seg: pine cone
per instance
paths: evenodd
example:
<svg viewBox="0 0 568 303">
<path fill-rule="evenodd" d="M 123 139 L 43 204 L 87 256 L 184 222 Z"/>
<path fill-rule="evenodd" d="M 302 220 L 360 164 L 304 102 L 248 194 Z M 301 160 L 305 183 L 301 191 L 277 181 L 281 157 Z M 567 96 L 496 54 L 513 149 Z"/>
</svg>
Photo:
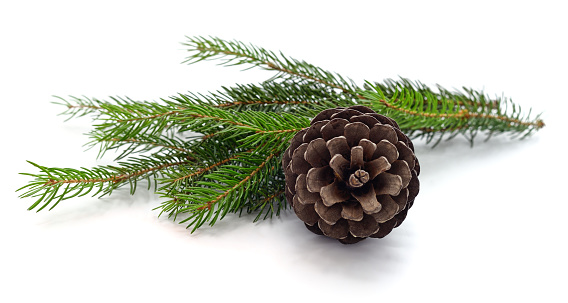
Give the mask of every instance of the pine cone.
<svg viewBox="0 0 568 303">
<path fill-rule="evenodd" d="M 297 133 L 291 141 L 289 148 L 285 152 L 281 163 L 285 169 L 286 197 L 297 215 L 312 232 L 334 238 L 345 244 L 356 243 L 368 237 L 382 238 L 403 222 L 419 191 L 419 182 L 417 177 L 420 171 L 420 166 L 414 154 L 414 147 L 409 138 L 401 132 L 396 122 L 389 118 L 378 114 L 364 106 L 353 106 L 348 108 L 327 109 L 319 113 L 311 122 L 311 126 Z"/>
</svg>

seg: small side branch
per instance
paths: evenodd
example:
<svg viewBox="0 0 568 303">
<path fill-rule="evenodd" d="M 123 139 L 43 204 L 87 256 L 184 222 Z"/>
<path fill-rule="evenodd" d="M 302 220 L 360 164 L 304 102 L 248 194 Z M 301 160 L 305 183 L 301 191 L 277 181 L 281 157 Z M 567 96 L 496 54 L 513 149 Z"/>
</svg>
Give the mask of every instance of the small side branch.
<svg viewBox="0 0 568 303">
<path fill-rule="evenodd" d="M 345 93 L 352 93 L 352 91 L 344 87 L 316 77 L 309 75 L 297 72 L 277 65 L 271 62 L 265 61 L 267 62 L 262 62 L 265 64 L 270 68 L 274 70 L 289 74 L 294 76 L 303 78 L 317 82 L 325 85 L 331 87 L 339 89 Z"/>
<path fill-rule="evenodd" d="M 276 153 L 271 153 L 258 167 L 247 176 L 238 183 L 218 196 L 214 199 L 205 203 L 204 205 L 197 208 L 197 211 L 206 209 L 211 210 L 212 206 L 240 187 L 247 182 L 259 172 L 263 169 L 270 160 L 278 154 Z"/>
<path fill-rule="evenodd" d="M 52 186 L 60 184 L 95 183 L 107 183 L 105 182 L 119 183 L 151 172 L 160 170 L 166 168 L 179 165 L 187 164 L 189 162 L 183 161 L 179 161 L 181 162 L 168 163 L 144 169 L 130 173 L 117 175 L 105 178 L 78 179 L 60 179 L 58 180 L 54 179 L 50 179 L 43 184 L 46 186 Z"/>
</svg>

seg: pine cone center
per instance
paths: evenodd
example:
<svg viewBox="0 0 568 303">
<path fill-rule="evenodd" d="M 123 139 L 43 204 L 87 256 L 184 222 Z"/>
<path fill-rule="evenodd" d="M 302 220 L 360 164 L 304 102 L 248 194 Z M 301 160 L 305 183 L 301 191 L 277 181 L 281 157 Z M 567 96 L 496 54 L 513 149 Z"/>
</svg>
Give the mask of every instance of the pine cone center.
<svg viewBox="0 0 568 303">
<path fill-rule="evenodd" d="M 351 187 L 357 188 L 362 186 L 369 181 L 370 178 L 369 173 L 364 170 L 360 169 L 350 175 L 349 180 L 348 182 Z"/>
</svg>

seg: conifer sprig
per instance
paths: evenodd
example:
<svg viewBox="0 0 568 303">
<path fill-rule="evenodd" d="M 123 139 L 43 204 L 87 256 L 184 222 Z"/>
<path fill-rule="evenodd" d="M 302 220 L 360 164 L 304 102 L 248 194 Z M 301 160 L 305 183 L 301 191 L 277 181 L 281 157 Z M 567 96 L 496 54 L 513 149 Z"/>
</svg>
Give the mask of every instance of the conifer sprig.
<svg viewBox="0 0 568 303">
<path fill-rule="evenodd" d="M 282 184 L 273 184 L 281 173 L 278 152 L 274 151 L 266 153 L 253 151 L 238 157 L 234 157 L 230 160 L 231 164 L 222 164 L 214 171 L 203 176 L 201 180 L 195 182 L 195 186 L 184 187 L 179 191 L 172 195 L 176 204 L 174 215 L 187 214 L 187 218 L 183 219 L 180 223 L 187 223 L 195 230 L 208 221 L 211 225 L 231 212 L 236 213 L 248 208 L 258 207 L 258 202 L 269 199 L 275 199 L 274 194 L 282 190 Z"/>
<path fill-rule="evenodd" d="M 100 197 L 111 194 L 114 190 L 126 184 L 130 184 L 130 193 L 134 194 L 138 181 L 147 179 L 149 190 L 152 184 L 157 185 L 155 177 L 162 171 L 181 165 L 191 163 L 186 159 L 178 159 L 178 157 L 153 155 L 151 158 L 142 156 L 117 163 L 121 166 L 103 166 L 77 169 L 71 168 L 50 168 L 36 164 L 31 161 L 27 161 L 41 171 L 36 174 L 22 173 L 35 179 L 17 191 L 24 191 L 20 198 L 32 197 L 37 200 L 27 209 L 31 210 L 39 207 L 36 211 L 41 211 L 52 203 L 50 210 L 62 201 L 75 197 L 81 197 L 93 192 L 92 196 Z"/>
<path fill-rule="evenodd" d="M 487 133 L 488 138 L 493 135 L 507 132 L 514 136 L 520 136 L 525 137 L 544 126 L 543 122 L 537 117 L 531 120 L 530 113 L 526 114 L 522 113 L 520 107 L 507 98 L 491 98 L 482 92 L 464 88 L 463 92 L 451 92 L 438 85 L 438 93 L 418 82 L 414 83 L 406 79 L 397 82 L 389 79 L 383 84 L 366 84 L 367 89 L 359 92 L 362 97 L 371 101 L 371 106 L 381 113 L 391 117 L 400 122 L 400 127 L 410 135 L 416 137 L 425 137 L 428 143 L 434 139 L 438 142 L 445 136 L 452 138 L 460 133 L 470 140 L 471 144 L 478 133 Z"/>
<path fill-rule="evenodd" d="M 227 41 L 217 38 L 191 37 L 184 43 L 189 53 L 185 63 L 194 63 L 204 60 L 220 60 L 221 65 L 247 65 L 275 71 L 275 76 L 260 84 L 240 84 L 207 93 L 181 93 L 155 101 L 135 101 L 126 97 L 111 97 L 107 100 L 83 97 L 58 98 L 56 103 L 65 107 L 64 114 L 69 118 L 87 116 L 93 117 L 93 130 L 88 134 L 91 140 L 87 145 L 100 148 L 99 157 L 110 151 L 117 151 L 116 166 L 100 166 L 88 169 L 50 168 L 30 162 L 39 172 L 25 175 L 32 177 L 33 181 L 19 189 L 21 196 L 36 199 L 29 209 L 51 209 L 64 199 L 91 194 L 98 197 L 110 194 L 119 187 L 129 185 L 132 194 L 140 181 L 145 179 L 165 201 L 155 209 L 195 230 L 207 223 L 212 225 L 230 213 L 257 213 L 255 220 L 277 215 L 287 206 L 284 195 L 284 177 L 280 158 L 295 133 L 310 126 L 310 121 L 318 112 L 327 108 L 364 105 L 397 121 L 402 131 L 414 137 L 425 137 L 427 142 L 438 142 L 443 138 L 450 139 L 460 134 L 472 141 L 479 134 L 494 135 L 504 133 L 524 137 L 545 126 L 541 119 L 530 117 L 508 98 L 490 98 L 482 92 L 466 88 L 461 91 L 450 91 L 438 86 L 434 88 L 405 79 L 395 80 L 388 79 L 380 83 L 367 82 L 359 87 L 349 79 L 306 62 L 238 41 Z"/>
<path fill-rule="evenodd" d="M 288 57 L 281 53 L 277 54 L 273 52 L 260 47 L 238 41 L 229 41 L 214 37 L 187 37 L 187 41 L 182 45 L 186 46 L 189 54 L 184 62 L 189 64 L 198 62 L 204 60 L 211 60 L 216 59 L 221 61 L 220 65 L 228 66 L 248 64 L 280 72 L 270 80 L 278 79 L 301 78 L 341 90 L 344 93 L 349 93 L 355 91 L 355 86 L 352 80 L 344 78 L 340 75 L 323 69 L 307 62 Z"/>
</svg>

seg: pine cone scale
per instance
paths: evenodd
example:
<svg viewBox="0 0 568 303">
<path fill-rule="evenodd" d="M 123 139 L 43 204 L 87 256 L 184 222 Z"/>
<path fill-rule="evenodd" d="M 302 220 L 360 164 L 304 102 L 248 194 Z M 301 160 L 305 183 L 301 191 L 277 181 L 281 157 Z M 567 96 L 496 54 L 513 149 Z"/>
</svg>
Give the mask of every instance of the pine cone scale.
<svg viewBox="0 0 568 303">
<path fill-rule="evenodd" d="M 363 238 L 367 237 L 379 231 L 379 224 L 373 217 L 369 215 L 365 215 L 361 221 L 348 221 L 350 233 L 355 237 L 359 237 Z"/>
<path fill-rule="evenodd" d="M 376 213 L 380 210 L 382 206 L 377 199 L 377 195 L 373 186 L 369 184 L 369 185 L 365 186 L 359 190 L 351 192 L 351 194 L 360 204 L 364 212 L 368 214 Z"/>
<path fill-rule="evenodd" d="M 336 179 L 330 184 L 321 188 L 320 195 L 324 204 L 329 207 L 337 203 L 341 202 L 346 201 L 351 197 L 349 193 L 344 190 Z"/>
<path fill-rule="evenodd" d="M 365 169 L 369 174 L 370 179 L 375 179 L 375 177 L 384 172 L 390 169 L 391 169 L 391 165 L 388 161 L 386 157 L 382 156 L 380 156 L 380 157 L 373 160 L 365 163 Z"/>
<path fill-rule="evenodd" d="M 391 125 L 379 124 L 377 123 L 370 129 L 369 140 L 373 142 L 379 142 L 383 140 L 385 140 L 395 145 L 398 141 L 398 137 L 395 131 Z"/>
<path fill-rule="evenodd" d="M 347 237 L 349 233 L 349 228 L 348 221 L 344 219 L 342 219 L 338 220 L 335 224 L 331 225 L 326 223 L 323 219 L 319 218 L 321 219 L 318 222 L 318 227 L 322 230 L 323 234 L 329 237 L 337 239 L 342 239 Z"/>
<path fill-rule="evenodd" d="M 318 138 L 310 142 L 307 147 L 306 151 L 304 155 L 304 159 L 313 167 L 322 167 L 328 165 L 331 158 L 330 152 L 328 150 L 324 139 Z"/>
<path fill-rule="evenodd" d="M 414 153 L 407 145 L 402 142 L 399 141 L 396 145 L 396 147 L 400 154 L 398 159 L 404 160 L 408 164 L 410 169 L 414 169 L 415 163 L 415 158 Z"/>
<path fill-rule="evenodd" d="M 378 157 L 383 156 L 387 159 L 389 163 L 392 163 L 397 160 L 399 156 L 399 152 L 396 145 L 392 144 L 390 141 L 384 140 L 382 140 L 376 144 L 376 150 L 373 156 L 374 158 Z"/>
<path fill-rule="evenodd" d="M 331 120 L 329 120 L 331 121 L 321 128 L 321 132 L 322 138 L 326 141 L 328 141 L 336 137 L 343 136 L 344 134 L 345 126 L 350 123 L 349 122 L 348 120 L 337 118 Z"/>
<path fill-rule="evenodd" d="M 351 153 L 351 149 L 348 144 L 346 138 L 343 136 L 339 136 L 333 138 L 326 142 L 326 145 L 331 155 L 339 155 L 337 154 L 344 156 L 345 158 L 349 158 Z"/>
<path fill-rule="evenodd" d="M 296 179 L 295 189 L 295 193 L 298 196 L 300 203 L 305 204 L 315 204 L 320 198 L 319 194 L 310 192 L 307 188 L 306 174 L 300 174 Z"/>
<path fill-rule="evenodd" d="M 304 158 L 304 154 L 307 149 L 308 144 L 307 143 L 303 143 L 293 152 L 290 164 L 291 164 L 291 168 L 292 172 L 298 175 L 303 174 L 307 174 L 308 170 L 312 167 L 311 166 Z"/>
<path fill-rule="evenodd" d="M 357 122 L 365 124 L 369 129 L 370 129 L 375 126 L 375 125 L 377 122 L 376 118 L 374 118 L 368 115 L 361 115 L 357 116 L 354 116 L 349 119 L 352 122 Z"/>
<path fill-rule="evenodd" d="M 335 204 L 330 207 L 325 206 L 321 200 L 319 200 L 315 203 L 314 208 L 316 212 L 326 223 L 330 225 L 334 225 L 338 220 L 342 218 L 341 214 L 342 212 L 342 206 L 339 204 Z"/>
<path fill-rule="evenodd" d="M 344 134 L 350 147 L 358 146 L 359 141 L 362 139 L 368 139 L 370 130 L 368 126 L 363 123 L 359 122 L 353 122 L 345 125 L 344 130 Z"/>
<path fill-rule="evenodd" d="M 405 209 L 407 205 L 409 195 L 409 191 L 408 188 L 403 188 L 405 189 L 401 190 L 400 194 L 396 196 L 390 196 L 397 204 L 399 206 L 399 210 L 401 211 Z"/>
<path fill-rule="evenodd" d="M 386 172 L 378 175 L 374 180 L 374 185 L 375 191 L 377 195 L 388 195 L 395 196 L 399 194 L 403 186 L 402 179 L 400 176 L 391 174 Z"/>
<path fill-rule="evenodd" d="M 316 213 L 313 205 L 307 205 L 300 203 L 296 194 L 293 199 L 293 208 L 297 216 L 308 225 L 313 225 L 317 223 L 320 218 L 318 214 Z"/>
<path fill-rule="evenodd" d="M 364 218 L 364 213 L 363 209 L 359 203 L 353 202 L 350 203 L 346 202 L 347 203 L 342 203 L 343 205 L 342 206 L 341 217 L 348 220 L 355 221 L 360 221 Z"/>
<path fill-rule="evenodd" d="M 402 180 L 402 188 L 406 188 L 409 184 L 409 183 L 412 178 L 412 176 L 410 168 L 408 164 L 405 160 L 395 160 L 391 165 L 391 167 L 387 172 L 394 175 L 400 176 Z"/>
<path fill-rule="evenodd" d="M 323 126 L 328 122 L 330 122 L 328 120 L 324 120 L 313 124 L 308 128 L 306 132 L 303 136 L 303 142 L 309 142 L 318 138 L 321 138 L 321 133 L 320 131 L 322 127 Z"/>
<path fill-rule="evenodd" d="M 340 154 L 335 154 L 329 163 L 330 166 L 333 170 L 336 177 L 342 181 L 343 181 L 347 180 L 348 176 L 347 177 L 348 168 L 350 167 L 350 163 L 345 157 Z"/>
<path fill-rule="evenodd" d="M 382 206 L 380 211 L 372 214 L 373 218 L 379 223 L 383 223 L 391 219 L 399 212 L 399 208 L 397 203 L 391 198 L 390 199 L 390 195 L 381 195 L 382 199 L 380 201 L 381 206 Z"/>
<path fill-rule="evenodd" d="M 363 148 L 360 146 L 355 146 L 351 148 L 351 153 L 350 170 L 354 170 L 359 169 L 364 165 Z"/>
<path fill-rule="evenodd" d="M 367 139 L 361 139 L 359 142 L 359 147 L 360 145 L 363 149 L 363 157 L 365 161 L 371 161 L 376 150 L 376 144 L 371 141 Z"/>
<path fill-rule="evenodd" d="M 331 184 L 334 180 L 333 171 L 329 165 L 328 166 L 320 167 L 316 168 L 316 167 L 309 169 L 309 170 L 306 176 L 306 189 L 312 193 L 320 193 L 322 188 Z"/>
</svg>

